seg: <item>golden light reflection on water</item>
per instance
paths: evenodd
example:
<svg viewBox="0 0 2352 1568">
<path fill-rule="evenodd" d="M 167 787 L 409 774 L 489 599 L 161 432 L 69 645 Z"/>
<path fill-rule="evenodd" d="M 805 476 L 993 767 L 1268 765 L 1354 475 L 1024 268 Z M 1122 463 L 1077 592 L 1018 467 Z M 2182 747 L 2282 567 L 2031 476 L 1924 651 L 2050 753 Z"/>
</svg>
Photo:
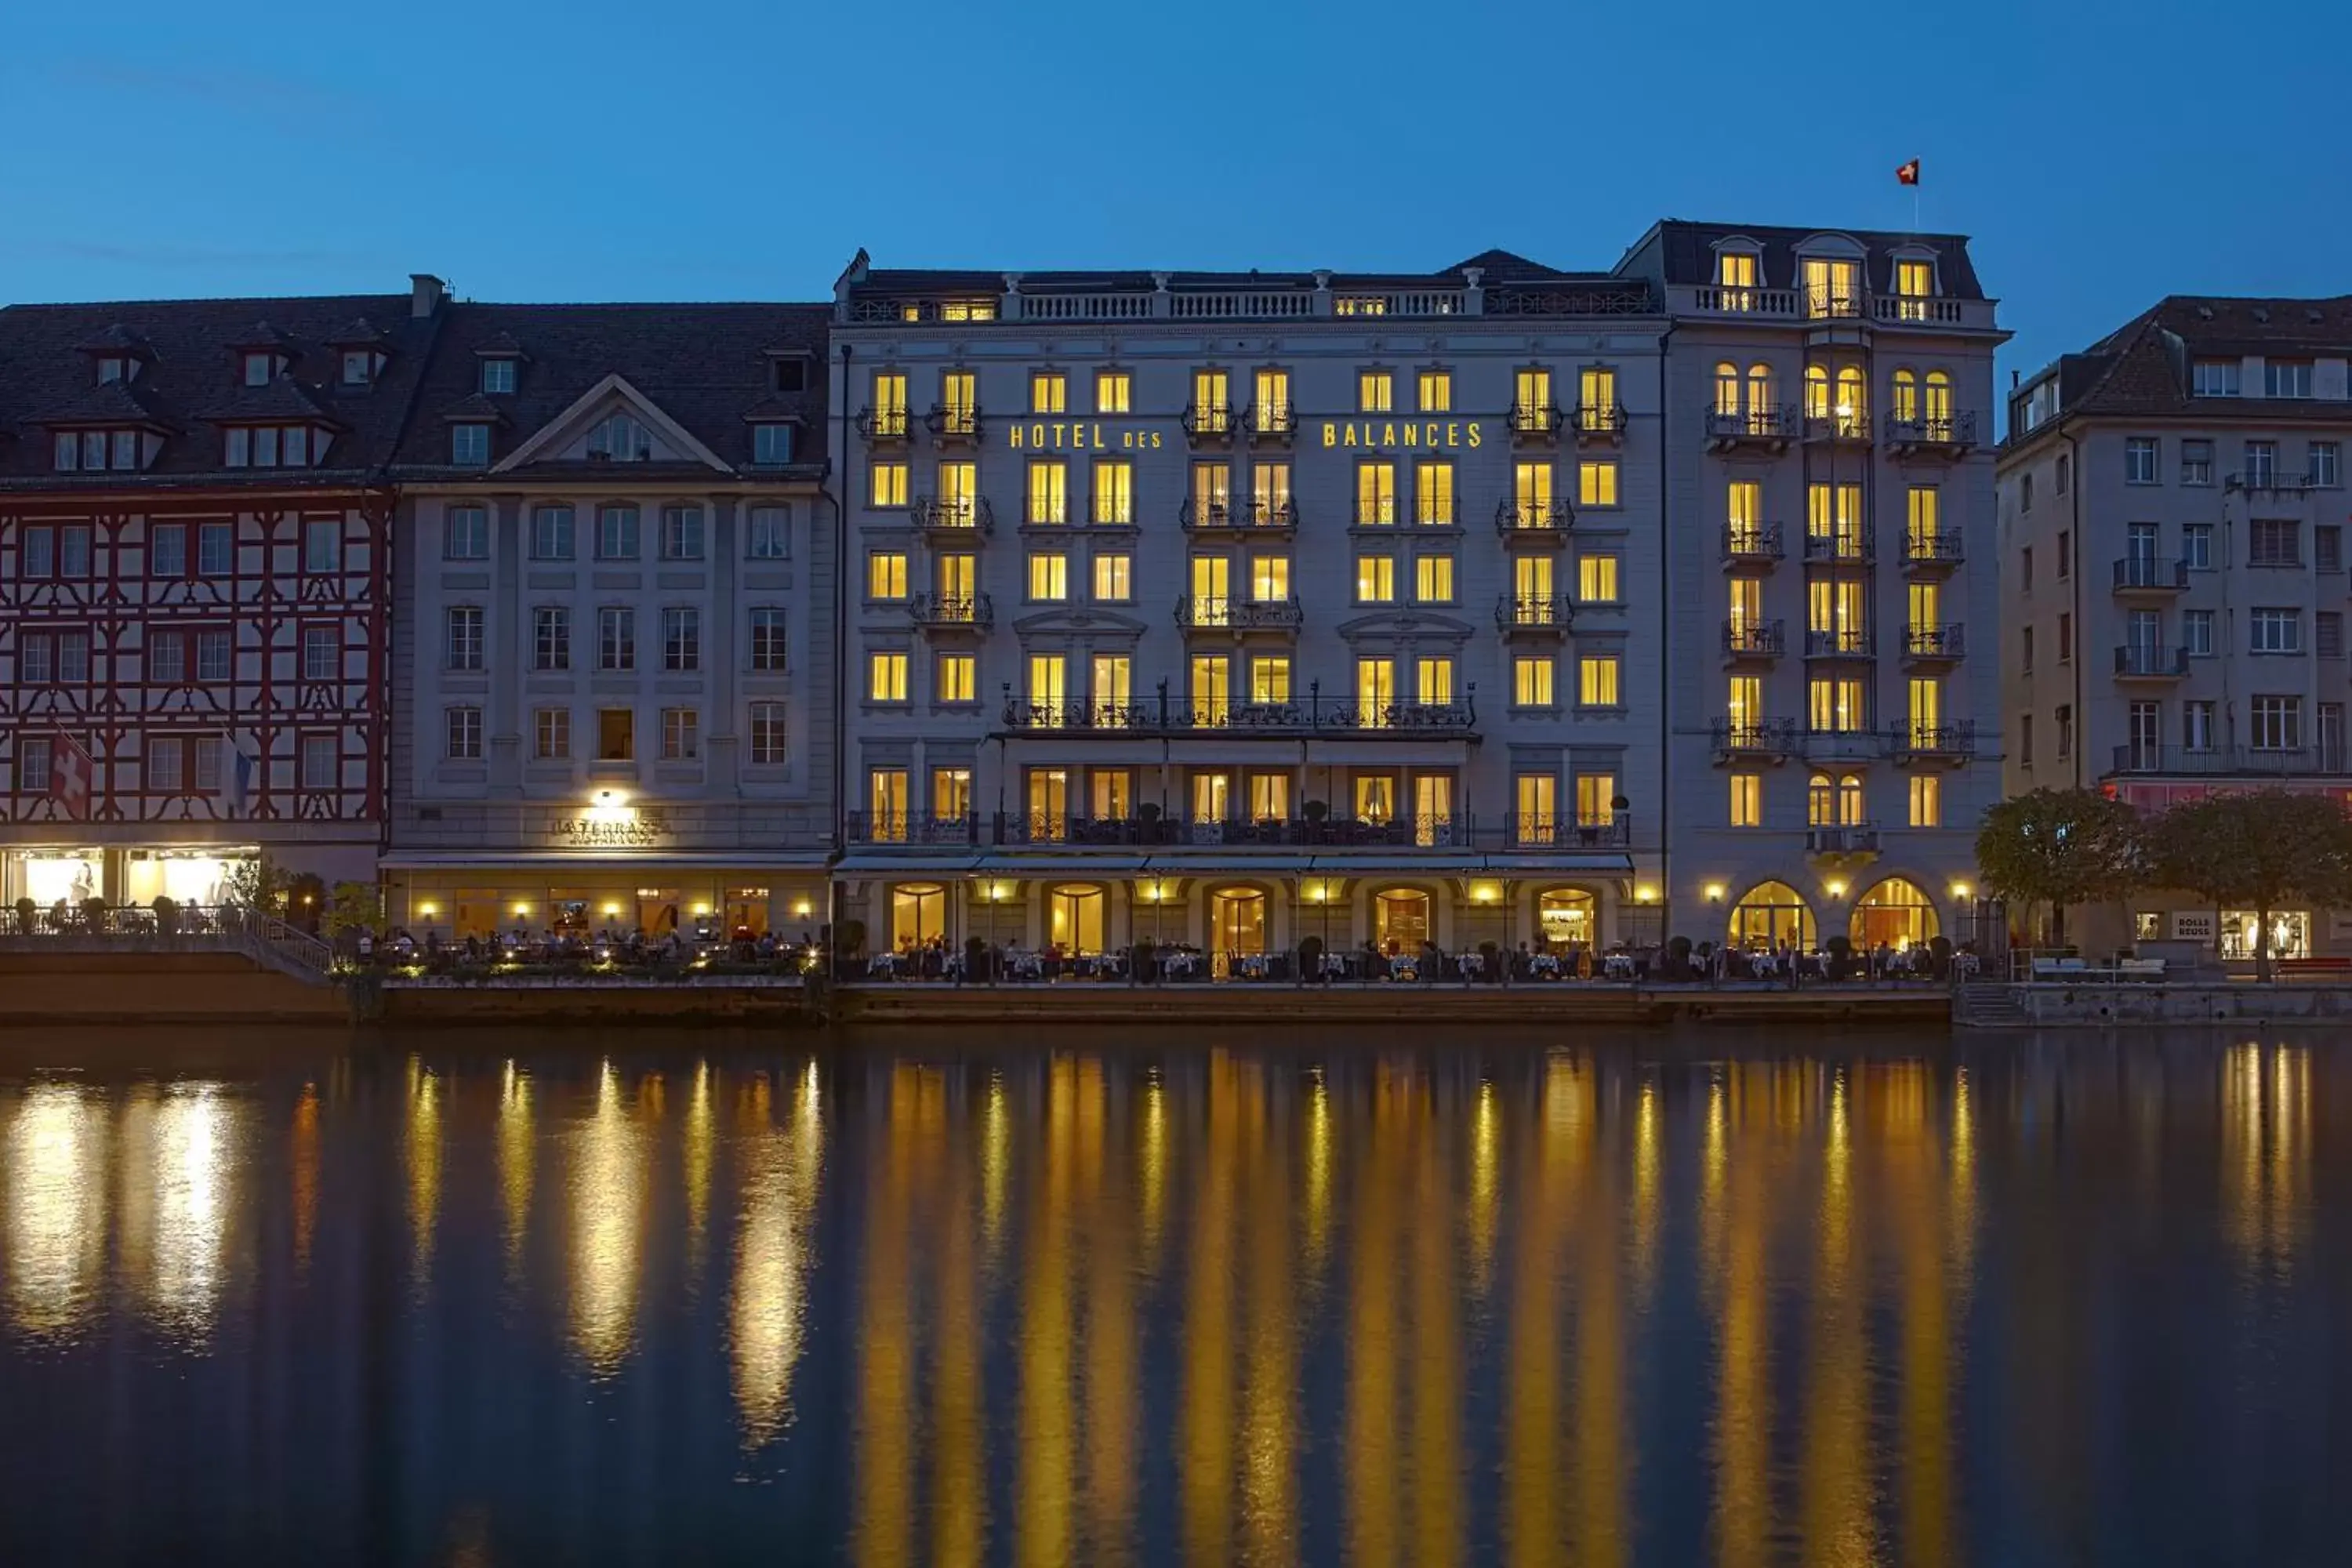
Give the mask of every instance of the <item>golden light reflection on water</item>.
<svg viewBox="0 0 2352 1568">
<path fill-rule="evenodd" d="M 442 1169 L 441 1099 L 439 1079 L 414 1055 L 407 1060 L 407 1146 L 408 1208 L 412 1237 L 412 1282 L 420 1296 L 431 1288 Z"/>
<path fill-rule="evenodd" d="M 173 1085 L 163 1096 L 154 1113 L 153 1306 L 160 1323 L 185 1342 L 206 1340 L 215 1324 L 223 1287 L 229 1230 L 242 1195 L 238 1190 L 246 1108 L 216 1083 Z"/>
<path fill-rule="evenodd" d="M 320 1156 L 320 1106 L 316 1085 L 305 1082 L 297 1103 L 292 1126 L 290 1172 L 295 1265 L 298 1277 L 308 1272 L 317 1217 Z"/>
<path fill-rule="evenodd" d="M 782 1126 L 757 1121 L 745 1125 L 740 1143 L 743 1184 L 728 1321 L 732 1383 L 745 1448 L 755 1448 L 773 1440 L 791 1418 L 791 1382 L 803 1348 L 813 1222 L 823 1163 L 824 1139 L 814 1081 L 801 1080 Z M 698 1107 L 709 1137 L 709 1074 L 707 1064 L 698 1071 L 689 1119 Z"/>
<path fill-rule="evenodd" d="M 73 1084 L 42 1083 L 26 1089 L 10 1122 L 6 1159 L 6 1277 L 11 1316 L 19 1330 L 30 1336 L 66 1335 L 78 1329 L 94 1312 L 107 1243 L 105 1194 L 107 1108 L 95 1091 Z"/>
<path fill-rule="evenodd" d="M 653 1108 L 641 1098 L 634 1112 L 610 1061 L 601 1067 L 594 1113 L 573 1135 L 570 1198 L 572 1240 L 571 1307 L 573 1341 L 593 1375 L 609 1376 L 619 1371 L 633 1335 L 651 1140 L 639 1120 Z"/>
<path fill-rule="evenodd" d="M 497 1121 L 497 1164 L 500 1187 L 506 1271 L 510 1283 L 520 1279 L 534 1189 L 538 1132 L 533 1110 L 531 1079 L 510 1059 L 502 1070 Z"/>
</svg>

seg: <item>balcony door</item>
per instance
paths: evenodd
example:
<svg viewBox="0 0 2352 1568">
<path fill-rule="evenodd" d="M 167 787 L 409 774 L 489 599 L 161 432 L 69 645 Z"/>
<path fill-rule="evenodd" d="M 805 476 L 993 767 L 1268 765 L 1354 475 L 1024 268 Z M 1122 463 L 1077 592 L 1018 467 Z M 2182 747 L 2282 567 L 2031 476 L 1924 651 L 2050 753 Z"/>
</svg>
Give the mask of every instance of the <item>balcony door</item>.
<svg viewBox="0 0 2352 1568">
<path fill-rule="evenodd" d="M 1223 824 L 1230 815 L 1232 778 L 1229 773 L 1223 772 L 1200 772 L 1192 774 L 1191 781 L 1191 820 L 1196 824 Z"/>
<path fill-rule="evenodd" d="M 1066 838 L 1069 776 L 1066 768 L 1031 769 L 1028 777 L 1029 837 L 1033 842 L 1058 842 Z"/>
<path fill-rule="evenodd" d="M 1194 656 L 1190 662 L 1192 718 L 1194 724 L 1222 728 L 1228 721 L 1230 701 L 1228 660 L 1222 656 Z"/>
<path fill-rule="evenodd" d="M 1191 569 L 1193 625 L 1213 626 L 1230 625 L 1230 562 L 1223 556 L 1200 556 L 1192 558 Z"/>
<path fill-rule="evenodd" d="M 1097 654 L 1092 657 L 1090 700 L 1097 713 L 1098 726 L 1110 727 L 1122 723 L 1131 704 L 1131 660 L 1129 656 Z"/>
<path fill-rule="evenodd" d="M 2134 771 L 2149 771 L 2160 766 L 2160 705 L 2153 701 L 2134 701 L 2128 708 L 2128 767 Z"/>
<path fill-rule="evenodd" d="M 1448 774 L 1423 774 L 1412 779 L 1414 797 L 1414 821 L 1415 843 L 1422 847 L 1438 847 L 1453 843 L 1454 779 Z"/>
</svg>

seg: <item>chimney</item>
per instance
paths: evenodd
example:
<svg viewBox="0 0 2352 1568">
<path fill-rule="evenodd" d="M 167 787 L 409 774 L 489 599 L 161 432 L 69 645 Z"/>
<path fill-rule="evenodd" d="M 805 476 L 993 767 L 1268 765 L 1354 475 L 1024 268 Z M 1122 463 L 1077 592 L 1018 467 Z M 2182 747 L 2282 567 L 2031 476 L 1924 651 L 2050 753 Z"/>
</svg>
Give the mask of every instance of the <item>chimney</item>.
<svg viewBox="0 0 2352 1568">
<path fill-rule="evenodd" d="M 2019 369 L 2012 367 L 2011 377 L 2011 387 L 2013 392 L 2019 388 L 2021 381 L 2021 373 Z"/>
<path fill-rule="evenodd" d="M 429 318 L 436 312 L 445 297 L 445 282 L 430 273 L 411 274 L 412 290 L 412 317 L 417 319 Z"/>
</svg>

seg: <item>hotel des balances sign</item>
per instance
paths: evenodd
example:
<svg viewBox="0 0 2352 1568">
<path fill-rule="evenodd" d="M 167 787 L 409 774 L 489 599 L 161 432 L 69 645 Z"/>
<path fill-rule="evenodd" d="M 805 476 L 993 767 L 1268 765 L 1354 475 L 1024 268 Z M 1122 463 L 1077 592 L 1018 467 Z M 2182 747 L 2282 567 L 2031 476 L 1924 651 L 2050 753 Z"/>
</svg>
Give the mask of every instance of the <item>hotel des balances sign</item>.
<svg viewBox="0 0 2352 1568">
<path fill-rule="evenodd" d="M 1328 448 L 1474 450 L 1486 446 L 1482 422 L 1474 419 L 1381 419 L 1319 422 L 1320 446 Z M 1108 430 L 1103 421 L 1012 422 L 1005 426 L 1005 446 L 1012 450 L 1041 452 L 1067 451 L 1157 450 L 1162 447 L 1166 434 L 1159 429 L 1124 426 L 1113 418 Z M 1235 413 L 1230 427 L 1219 427 L 1223 434 L 1247 434 L 1247 426 L 1242 415 Z"/>
<path fill-rule="evenodd" d="M 549 820 L 548 839 L 551 847 L 560 850 L 599 851 L 658 849 L 672 847 L 676 837 L 667 818 L 657 813 L 645 813 L 632 807 L 602 807 L 552 815 Z"/>
</svg>

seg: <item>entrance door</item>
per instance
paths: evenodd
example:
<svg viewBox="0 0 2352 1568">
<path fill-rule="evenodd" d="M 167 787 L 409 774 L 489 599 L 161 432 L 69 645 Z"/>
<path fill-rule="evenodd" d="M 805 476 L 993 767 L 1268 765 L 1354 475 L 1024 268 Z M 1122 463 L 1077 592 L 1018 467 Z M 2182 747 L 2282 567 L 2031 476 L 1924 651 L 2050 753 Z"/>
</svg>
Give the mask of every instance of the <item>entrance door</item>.
<svg viewBox="0 0 2352 1568">
<path fill-rule="evenodd" d="M 1212 900 L 1212 943 L 1220 961 L 1232 956 L 1262 954 L 1265 950 L 1266 896 L 1257 889 L 1238 888 L 1219 890 Z"/>
<path fill-rule="evenodd" d="M 1050 942 L 1064 955 L 1091 955 L 1102 952 L 1106 899 L 1101 888 L 1086 885 L 1057 886 L 1052 896 Z"/>
<path fill-rule="evenodd" d="M 1430 935 L 1430 901 L 1427 893 L 1411 889 L 1392 889 L 1377 896 L 1375 939 L 1381 952 L 1389 955 L 1417 954 Z"/>
</svg>

